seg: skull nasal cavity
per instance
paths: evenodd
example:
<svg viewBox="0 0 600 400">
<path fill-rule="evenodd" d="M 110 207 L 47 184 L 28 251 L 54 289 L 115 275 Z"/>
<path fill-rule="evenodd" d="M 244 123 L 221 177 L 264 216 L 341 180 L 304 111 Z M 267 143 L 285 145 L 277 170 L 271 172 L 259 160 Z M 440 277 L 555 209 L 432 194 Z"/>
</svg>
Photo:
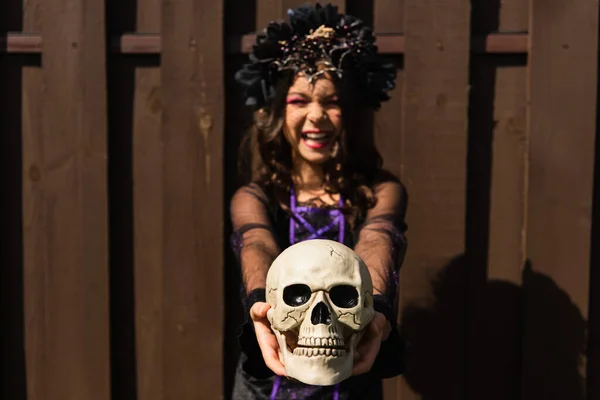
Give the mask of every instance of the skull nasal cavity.
<svg viewBox="0 0 600 400">
<path fill-rule="evenodd" d="M 312 312 L 311 321 L 313 325 L 324 324 L 328 325 L 332 323 L 332 319 L 328 308 L 325 303 L 321 302 L 315 306 Z"/>
</svg>

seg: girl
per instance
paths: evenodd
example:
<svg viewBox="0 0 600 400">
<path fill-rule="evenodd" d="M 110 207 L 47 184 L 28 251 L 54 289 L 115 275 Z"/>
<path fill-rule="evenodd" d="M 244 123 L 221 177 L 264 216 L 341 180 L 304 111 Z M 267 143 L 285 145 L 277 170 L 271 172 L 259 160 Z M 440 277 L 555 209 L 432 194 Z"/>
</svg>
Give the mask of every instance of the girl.
<svg viewBox="0 0 600 400">
<path fill-rule="evenodd" d="M 403 344 L 396 327 L 397 272 L 403 260 L 406 245 L 404 219 L 406 207 L 406 196 L 403 186 L 390 174 L 382 170 L 380 156 L 364 132 L 364 110 L 369 107 L 377 110 L 394 86 L 395 66 L 382 60 L 378 54 L 371 31 L 359 20 L 351 16 L 338 14 L 336 6 L 318 6 L 289 10 L 290 23 L 272 23 L 258 37 L 249 62 L 235 77 L 245 87 L 247 103 L 255 107 L 254 124 L 242 144 L 242 170 L 250 173 L 249 183 L 237 190 L 231 201 L 231 215 L 234 232 L 232 243 L 241 268 L 244 287 L 243 298 L 246 311 L 252 322 L 243 324 L 240 340 L 242 352 L 235 379 L 233 399 L 382 399 L 381 379 L 397 375 L 403 371 Z M 325 238 L 338 241 L 350 247 L 364 259 L 372 276 L 376 314 L 359 344 L 352 377 L 332 387 L 313 386 L 285 379 L 285 370 L 278 356 L 278 346 L 266 316 L 269 306 L 265 301 L 265 285 L 268 268 L 283 248 L 300 241 L 315 238 Z M 340 210 L 345 218 L 336 218 Z"/>
</svg>

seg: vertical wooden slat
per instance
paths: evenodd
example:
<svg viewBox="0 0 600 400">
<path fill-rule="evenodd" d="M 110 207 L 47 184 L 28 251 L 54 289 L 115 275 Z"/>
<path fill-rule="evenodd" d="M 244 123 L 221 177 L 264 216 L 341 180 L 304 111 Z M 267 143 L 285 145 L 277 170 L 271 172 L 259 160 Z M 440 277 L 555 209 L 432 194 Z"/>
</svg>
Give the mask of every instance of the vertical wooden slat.
<svg viewBox="0 0 600 400">
<path fill-rule="evenodd" d="M 527 256 L 530 263 L 524 274 L 523 383 L 523 399 L 552 398 L 584 399 L 585 355 L 585 321 L 588 316 L 588 298 L 589 294 L 591 217 L 597 102 L 598 12 L 597 1 L 581 0 L 568 2 L 532 0 L 530 30 L 529 105 L 530 153 L 527 234 Z"/>
<path fill-rule="evenodd" d="M 137 362 L 138 400 L 163 400 L 162 355 L 162 343 L 163 293 L 162 289 L 163 267 L 163 239 L 166 234 L 163 230 L 163 196 L 163 143 L 161 133 L 161 74 L 159 68 L 138 67 L 135 72 L 135 84 L 133 126 L 133 177 L 135 184 L 133 189 L 134 215 L 134 243 L 135 315 Z M 139 0 L 137 6 L 137 31 L 141 33 L 159 32 L 161 27 L 161 0 Z"/>
<path fill-rule="evenodd" d="M 410 232 L 410 248 L 401 274 L 403 311 L 402 320 L 403 330 L 410 343 L 408 365 L 400 398 L 404 400 L 424 398 L 464 399 L 465 271 L 465 206 L 467 146 L 467 110 L 470 22 L 469 2 L 453 0 L 442 3 L 428 0 L 405 0 L 405 15 L 406 46 L 404 70 L 403 129 L 404 134 L 402 178 L 407 187 L 409 199 L 407 221 Z"/>
<path fill-rule="evenodd" d="M 297 7 L 308 4 L 313 5 L 317 3 L 325 4 L 325 2 L 314 0 L 255 0 L 257 5 L 256 16 L 257 30 L 263 29 L 270 21 L 277 20 L 287 20 L 287 13 L 288 9 Z M 346 0 L 332 0 L 327 2 L 337 6 L 340 13 L 344 13 L 345 9 Z"/>
<path fill-rule="evenodd" d="M 43 38 L 43 66 L 37 94 L 30 85 L 38 78 L 30 76 L 24 120 L 30 125 L 23 130 L 24 194 L 24 247 L 27 374 L 28 399 L 110 399 L 109 360 L 109 343 L 106 186 L 106 119 L 104 1 L 74 1 L 52 0 L 29 2 L 27 13 L 36 13 Z"/>
<path fill-rule="evenodd" d="M 163 46 L 161 75 L 163 164 L 162 274 L 163 280 L 162 370 L 164 399 L 208 398 L 215 399 L 222 395 L 223 296 L 223 211 L 222 182 L 223 110 L 223 2 L 211 0 L 163 0 L 162 5 L 162 30 Z"/>
<path fill-rule="evenodd" d="M 402 177 L 402 166 L 404 161 L 403 152 L 403 144 L 405 132 L 403 128 L 402 113 L 404 77 L 402 66 L 403 58 L 398 56 L 395 60 L 398 65 L 398 72 L 395 90 L 390 94 L 391 99 L 382 105 L 382 107 L 375 115 L 374 137 L 376 145 L 383 159 L 385 168 L 398 177 Z M 374 2 L 373 11 L 373 28 L 376 33 L 399 33 L 404 31 L 404 0 L 386 0 Z M 389 400 L 398 399 L 400 395 L 400 387 L 403 377 L 384 380 L 384 398 Z M 405 286 L 401 281 L 400 290 Z"/>
<path fill-rule="evenodd" d="M 527 154 L 526 103 L 526 58 L 519 55 L 483 55 L 474 56 L 471 63 L 470 119 L 469 151 L 468 226 L 467 240 L 470 251 L 467 350 L 467 399 L 499 400 L 519 398 L 521 379 L 519 371 L 521 352 L 520 340 L 521 292 L 522 271 L 525 260 L 524 237 L 525 233 L 526 167 Z M 521 0 L 508 0 L 501 2 L 474 2 L 472 13 L 472 35 L 483 35 L 499 31 L 526 31 L 528 27 L 528 3 Z"/>
<path fill-rule="evenodd" d="M 42 136 L 43 72 L 42 68 L 24 68 L 23 72 L 22 131 L 22 166 L 23 234 L 24 246 L 27 245 L 27 230 L 29 230 L 30 243 L 36 246 L 35 251 L 30 251 L 31 255 L 45 251 L 45 240 L 40 218 L 44 201 L 44 192 L 39 180 L 39 167 L 34 167 L 34 161 L 43 159 L 42 145 L 40 141 Z M 27 264 L 23 263 L 23 281 L 28 294 L 24 297 L 25 307 L 25 348 L 27 372 L 27 385 L 28 395 L 34 399 L 43 398 L 44 386 L 35 387 L 34 383 L 44 379 L 44 364 L 46 340 L 45 315 L 45 282 L 46 278 L 43 267 L 45 260 L 41 258 L 38 265 Z M 40 7 L 32 6 L 24 9 L 23 22 L 23 30 L 38 32 L 42 29 Z M 24 262 L 28 256 L 24 253 Z"/>
</svg>

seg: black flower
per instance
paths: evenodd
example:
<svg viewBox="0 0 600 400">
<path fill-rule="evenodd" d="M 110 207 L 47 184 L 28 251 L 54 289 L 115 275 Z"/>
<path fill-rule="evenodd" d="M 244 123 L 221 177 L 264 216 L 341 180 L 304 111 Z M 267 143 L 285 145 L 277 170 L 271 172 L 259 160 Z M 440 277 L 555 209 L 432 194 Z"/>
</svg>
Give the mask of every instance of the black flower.
<svg viewBox="0 0 600 400">
<path fill-rule="evenodd" d="M 339 14 L 337 7 L 330 4 L 322 6 L 318 3 L 315 7 L 305 6 L 288 11 L 289 22 L 271 22 L 263 31 L 258 34 L 247 64 L 236 74 L 236 80 L 245 90 L 246 104 L 259 108 L 270 104 L 274 96 L 276 82 L 279 70 L 290 69 L 297 72 L 304 71 L 312 74 L 316 73 L 315 63 L 324 59 L 328 60 L 339 76 L 346 71 L 352 71 L 353 81 L 358 87 L 366 104 L 375 109 L 380 107 L 381 102 L 389 99 L 388 92 L 393 89 L 396 76 L 396 69 L 394 64 L 383 59 L 377 52 L 377 48 L 372 30 L 359 19 L 353 16 Z"/>
</svg>

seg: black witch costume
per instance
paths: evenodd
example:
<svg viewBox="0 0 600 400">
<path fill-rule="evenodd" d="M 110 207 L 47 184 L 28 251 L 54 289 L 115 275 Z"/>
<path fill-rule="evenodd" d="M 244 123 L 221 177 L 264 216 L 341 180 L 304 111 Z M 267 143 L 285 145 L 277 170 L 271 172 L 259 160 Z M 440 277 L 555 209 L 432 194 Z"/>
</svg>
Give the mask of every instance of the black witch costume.
<svg viewBox="0 0 600 400">
<path fill-rule="evenodd" d="M 242 296 L 246 318 L 240 336 L 241 356 L 237 367 L 233 396 L 233 400 L 278 399 L 333 399 L 338 400 L 361 399 L 377 400 L 382 398 L 382 379 L 400 375 L 404 369 L 404 344 L 398 332 L 395 315 L 394 300 L 397 296 L 398 272 L 403 260 L 406 247 L 404 215 L 406 206 L 393 201 L 379 200 L 362 221 L 357 221 L 352 228 L 342 210 L 344 201 L 341 195 L 338 205 L 327 205 L 317 200 L 302 203 L 298 202 L 293 187 L 289 190 L 289 201 L 284 209 L 275 198 L 274 194 L 254 183 L 239 189 L 232 200 L 231 209 L 233 227 L 232 246 L 243 273 L 248 266 L 269 259 L 260 253 L 285 248 L 300 241 L 319 238 L 339 241 L 363 256 L 373 254 L 377 256 L 378 266 L 369 265 L 386 283 L 386 290 L 374 296 L 374 308 L 386 316 L 392 328 L 389 338 L 382 342 L 380 351 L 370 372 L 349 378 L 334 386 L 314 386 L 276 376 L 265 364 L 249 316 L 249 309 L 257 301 L 265 301 L 265 288 L 252 290 L 248 295 L 243 287 Z M 312 80 L 325 72 L 358 86 L 363 102 L 377 110 L 381 102 L 389 99 L 387 92 L 393 89 L 396 70 L 393 63 L 386 62 L 378 55 L 373 34 L 359 19 L 338 13 L 336 6 L 315 7 L 302 7 L 288 12 L 290 22 L 272 23 L 258 36 L 248 63 L 236 74 L 236 79 L 245 89 L 247 104 L 259 109 L 270 105 L 274 97 L 277 80 L 284 71 L 302 72 Z M 384 182 L 372 187 L 375 194 L 380 190 L 385 190 L 388 183 Z M 404 193 L 398 193 L 396 198 L 404 198 Z"/>
</svg>

